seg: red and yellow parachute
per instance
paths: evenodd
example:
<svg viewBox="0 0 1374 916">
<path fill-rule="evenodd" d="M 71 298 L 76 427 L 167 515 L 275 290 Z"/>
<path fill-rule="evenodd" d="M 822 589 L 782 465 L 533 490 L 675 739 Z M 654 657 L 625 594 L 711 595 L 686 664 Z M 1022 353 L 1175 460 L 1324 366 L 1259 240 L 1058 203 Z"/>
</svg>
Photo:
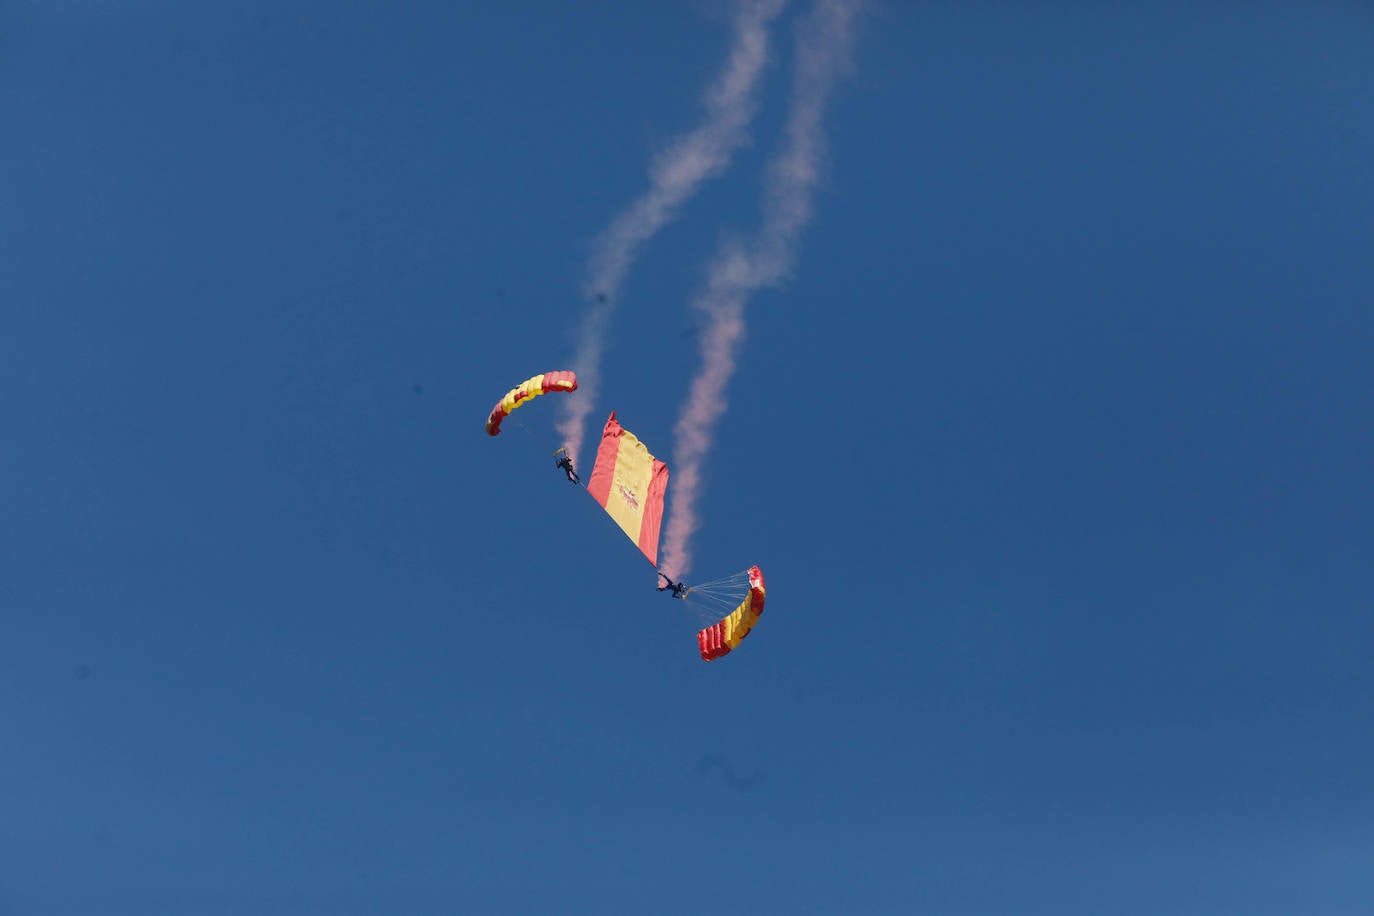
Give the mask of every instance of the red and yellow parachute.
<svg viewBox="0 0 1374 916">
<path fill-rule="evenodd" d="M 578 389 L 577 381 L 574 371 L 554 371 L 535 375 L 513 388 L 497 402 L 486 421 L 485 430 L 491 437 L 499 434 L 501 423 L 507 415 L 527 401 L 547 392 L 558 391 L 570 392 Z"/>
<path fill-rule="evenodd" d="M 657 570 L 659 539 L 670 470 L 634 434 L 622 427 L 613 410 L 605 425 L 586 490 Z M 659 587 L 660 592 L 670 589 L 675 597 L 714 603 L 717 612 L 734 607 L 722 617 L 697 633 L 701 657 L 708 662 L 732 652 L 754 627 L 764 607 L 765 593 L 764 576 L 757 565 L 744 572 L 718 581 L 689 585 L 676 583 L 660 572 L 669 585 Z M 496 436 L 505 417 L 522 404 L 544 393 L 555 391 L 577 391 L 577 379 L 572 371 L 557 371 L 536 375 L 512 389 L 495 405 L 485 424 L 488 435 Z M 572 457 L 559 448 L 557 465 L 564 470 L 571 482 L 582 484 L 572 467 Z"/>
<path fill-rule="evenodd" d="M 757 622 L 764 608 L 765 596 L 765 584 L 763 574 L 758 566 L 753 566 L 748 571 L 749 592 L 742 603 L 718 622 L 697 632 L 702 659 L 708 661 L 722 657 L 732 651 L 749 633 Z"/>
</svg>

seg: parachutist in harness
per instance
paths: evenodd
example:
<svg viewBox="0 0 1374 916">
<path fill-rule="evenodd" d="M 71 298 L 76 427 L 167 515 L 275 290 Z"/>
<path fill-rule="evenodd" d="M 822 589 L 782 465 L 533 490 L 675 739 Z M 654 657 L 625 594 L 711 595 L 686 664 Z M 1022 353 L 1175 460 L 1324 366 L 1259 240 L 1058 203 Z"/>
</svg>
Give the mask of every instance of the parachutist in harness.
<svg viewBox="0 0 1374 916">
<path fill-rule="evenodd" d="M 686 595 L 691 591 L 691 587 L 683 582 L 675 583 L 665 574 L 659 572 L 658 574 L 666 581 L 666 585 L 661 585 L 657 587 L 657 591 L 666 591 L 670 590 L 673 597 L 681 599 L 685 599 Z"/>
<path fill-rule="evenodd" d="M 580 478 L 575 471 L 571 457 L 567 455 L 565 449 L 560 449 L 555 453 L 556 457 L 555 465 L 564 471 L 569 481 L 575 483 L 580 483 Z"/>
</svg>

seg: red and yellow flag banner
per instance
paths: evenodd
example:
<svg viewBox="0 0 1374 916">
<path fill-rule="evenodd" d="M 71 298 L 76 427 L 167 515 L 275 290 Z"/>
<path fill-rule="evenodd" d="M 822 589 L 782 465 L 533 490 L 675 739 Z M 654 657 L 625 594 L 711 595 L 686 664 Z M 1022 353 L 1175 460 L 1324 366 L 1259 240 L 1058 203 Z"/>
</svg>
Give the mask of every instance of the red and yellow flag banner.
<svg viewBox="0 0 1374 916">
<path fill-rule="evenodd" d="M 635 543 L 653 565 L 657 568 L 657 551 L 663 513 L 664 499 L 669 473 L 667 465 L 654 457 L 637 437 L 621 427 L 613 410 L 604 428 L 596 460 L 586 489 Z"/>
</svg>

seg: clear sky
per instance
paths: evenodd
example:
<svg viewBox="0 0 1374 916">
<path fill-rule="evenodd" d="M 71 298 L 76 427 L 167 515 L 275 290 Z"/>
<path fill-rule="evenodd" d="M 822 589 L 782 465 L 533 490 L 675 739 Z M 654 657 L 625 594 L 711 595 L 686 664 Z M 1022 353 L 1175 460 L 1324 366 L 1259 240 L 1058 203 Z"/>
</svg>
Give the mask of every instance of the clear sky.
<svg viewBox="0 0 1374 916">
<path fill-rule="evenodd" d="M 650 164 L 709 114 L 702 102 L 731 54 L 733 5 L 725 0 L 673 3 L 8 0 L 0 20 L 0 915 L 494 913 L 1366 914 L 1374 897 L 1374 115 L 1374 17 L 1365 3 L 870 2 L 854 20 L 853 46 L 818 121 L 818 166 L 781 280 L 745 296 L 743 340 L 702 470 L 692 572 L 711 577 L 762 565 L 769 607 L 748 643 L 718 663 L 698 659 L 694 616 L 664 594 L 631 543 L 551 465 L 557 396 L 521 408 L 528 425 L 489 439 L 481 425 L 499 394 L 533 373 L 572 366 L 597 238 L 650 187 Z M 796 0 L 773 20 L 746 137 L 634 254 L 606 325 L 589 426 L 610 412 L 670 462 L 710 321 L 698 307 L 720 246 L 766 229 L 770 166 L 786 149 L 799 35 L 812 0 Z"/>
</svg>

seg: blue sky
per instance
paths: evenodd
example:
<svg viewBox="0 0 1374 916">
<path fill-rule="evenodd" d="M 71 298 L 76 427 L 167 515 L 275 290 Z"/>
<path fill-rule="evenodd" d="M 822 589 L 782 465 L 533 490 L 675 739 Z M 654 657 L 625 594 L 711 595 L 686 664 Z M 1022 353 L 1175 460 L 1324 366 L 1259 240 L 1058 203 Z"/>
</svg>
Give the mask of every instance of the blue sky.
<svg viewBox="0 0 1374 916">
<path fill-rule="evenodd" d="M 480 425 L 509 386 L 573 358 L 593 240 L 646 188 L 649 162 L 693 126 L 730 46 L 730 4 L 45 2 L 22 0 L 0 8 L 0 122 L 0 548 L 0 914 L 733 913 L 1357 914 L 1374 898 L 1374 622 L 1373 186 L 1374 18 L 1359 4 L 868 3 L 857 18 L 851 61 L 823 114 L 824 159 L 788 279 L 749 298 L 746 337 L 706 470 L 694 570 L 709 578 L 759 563 L 769 578 L 769 609 L 747 645 L 716 664 L 697 658 L 694 617 L 663 595 L 625 537 L 551 466 L 553 410 L 531 403 L 527 426 L 490 441 Z M 749 140 L 637 254 L 607 333 L 593 421 L 612 410 L 659 455 L 670 458 L 705 324 L 692 304 L 721 241 L 757 232 L 768 165 L 783 147 L 796 32 L 810 5 L 797 1 L 777 19 Z"/>
</svg>

